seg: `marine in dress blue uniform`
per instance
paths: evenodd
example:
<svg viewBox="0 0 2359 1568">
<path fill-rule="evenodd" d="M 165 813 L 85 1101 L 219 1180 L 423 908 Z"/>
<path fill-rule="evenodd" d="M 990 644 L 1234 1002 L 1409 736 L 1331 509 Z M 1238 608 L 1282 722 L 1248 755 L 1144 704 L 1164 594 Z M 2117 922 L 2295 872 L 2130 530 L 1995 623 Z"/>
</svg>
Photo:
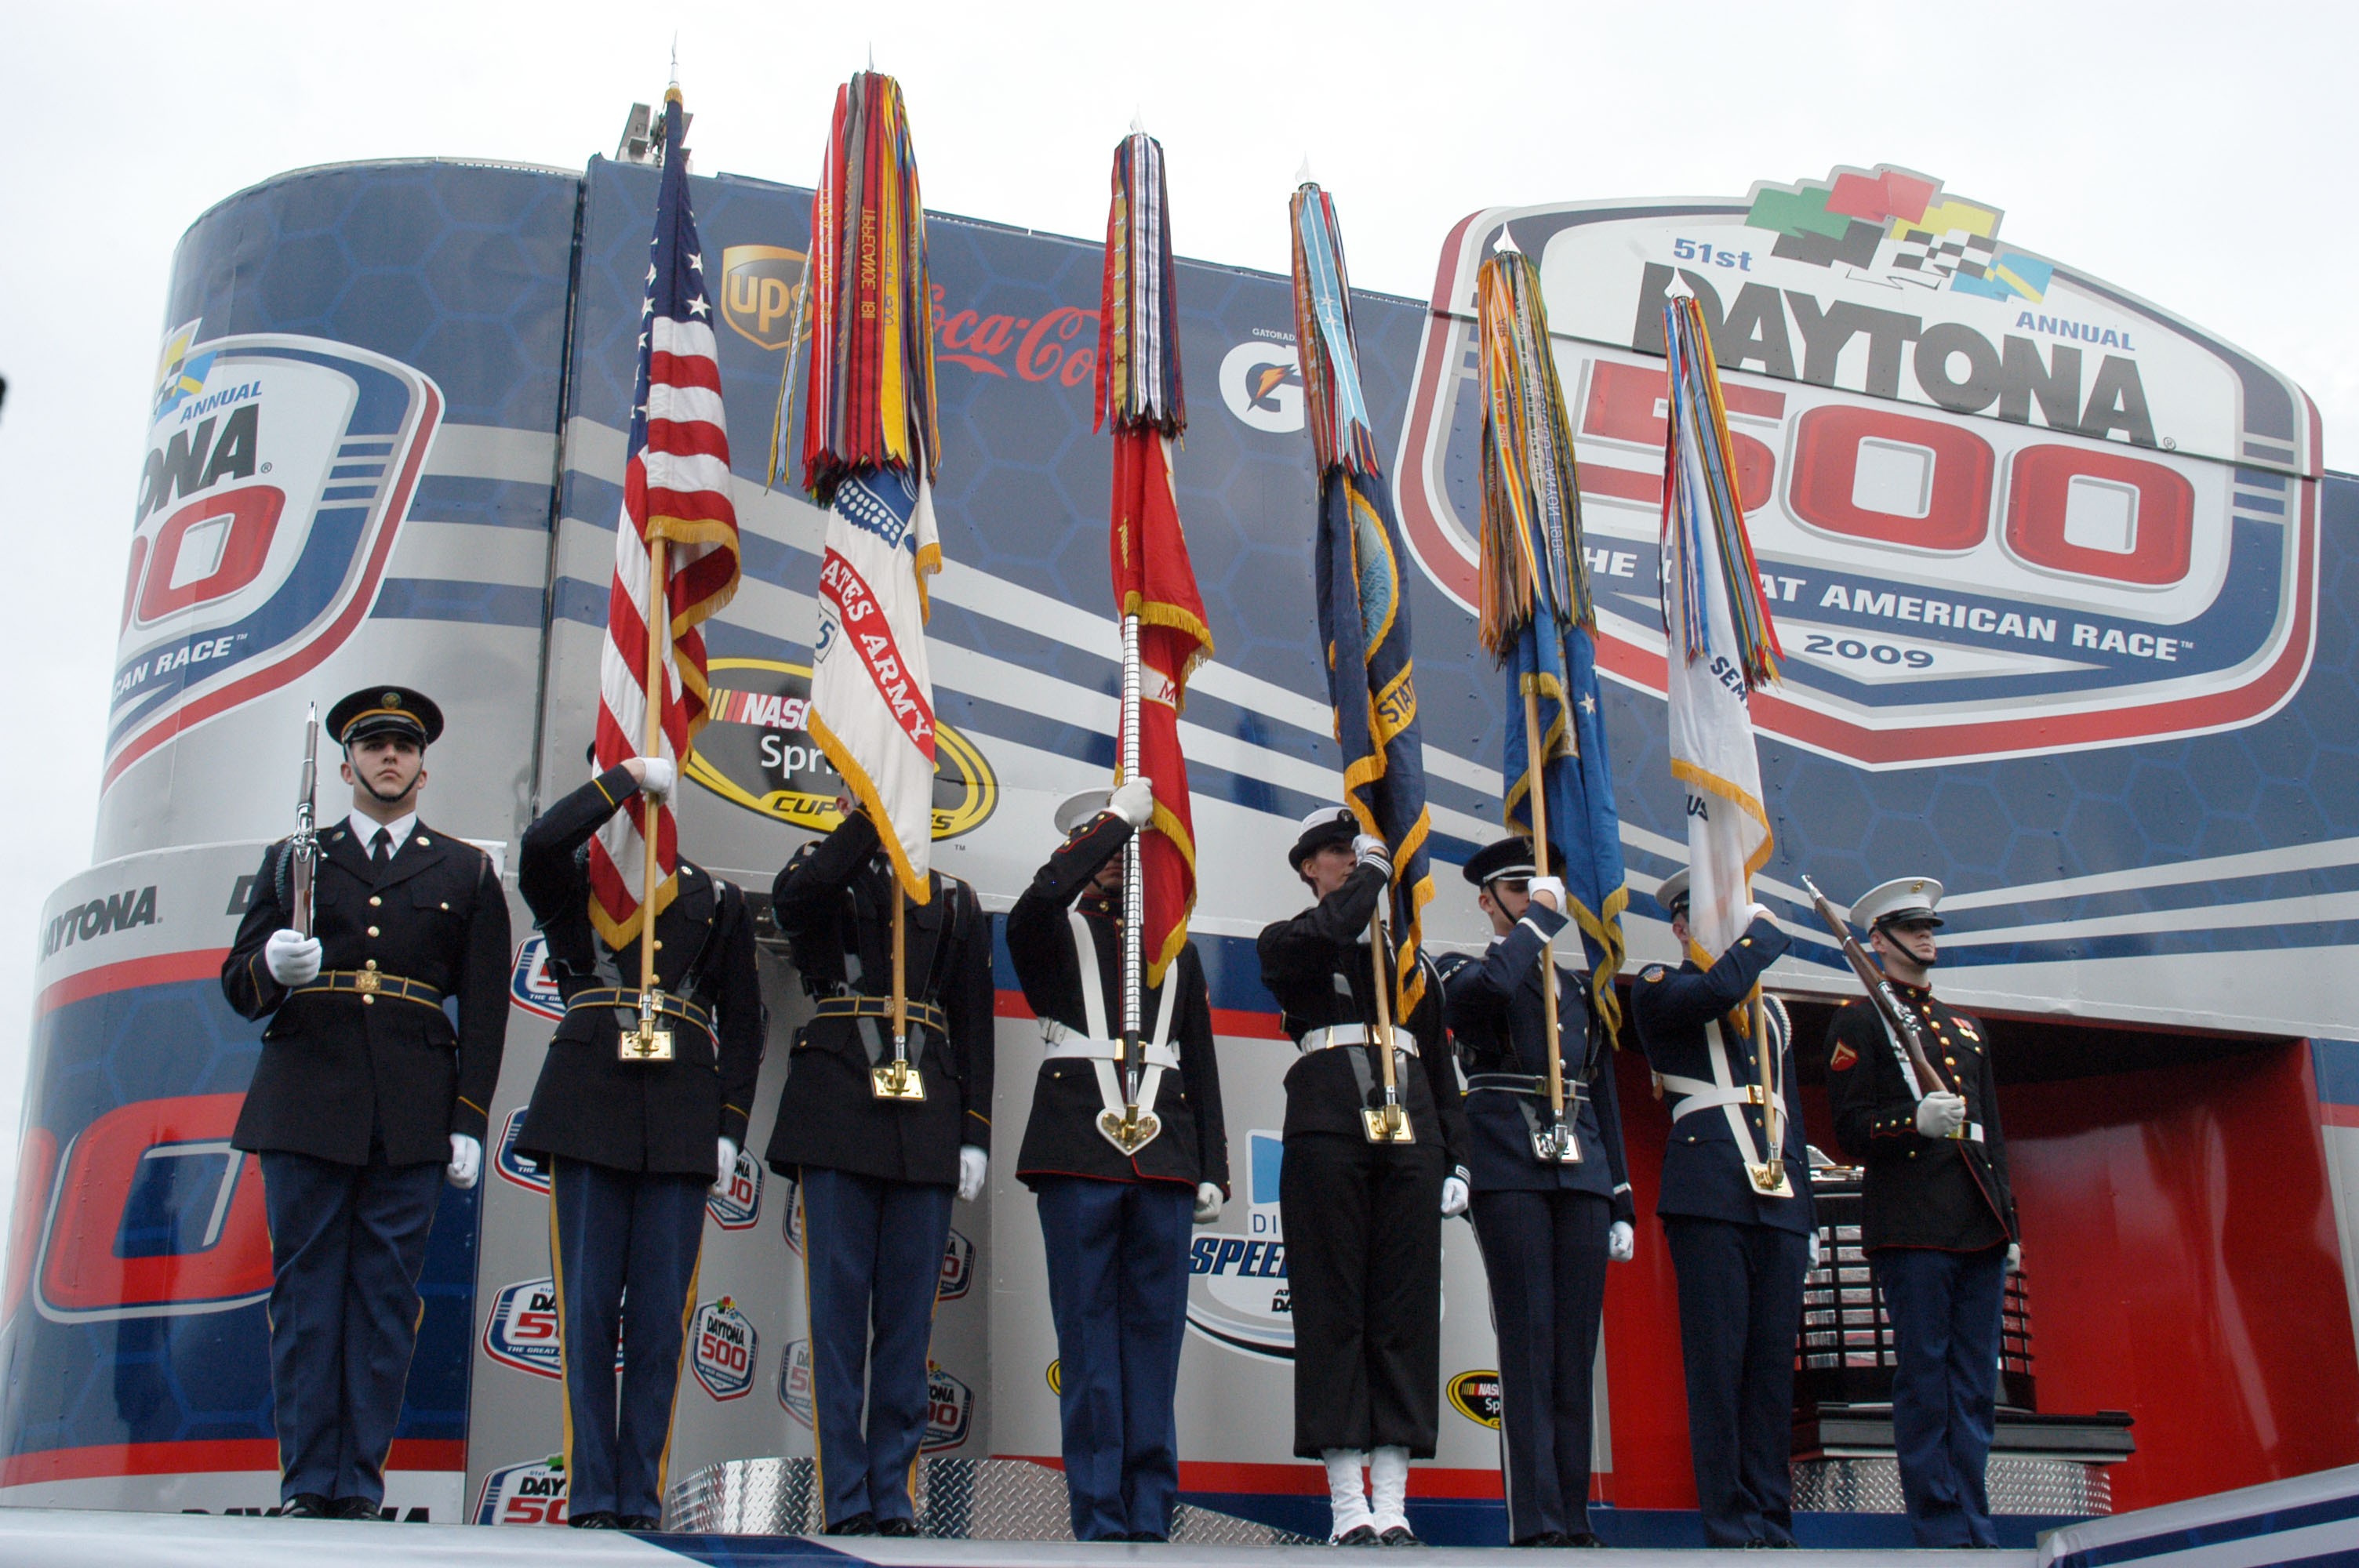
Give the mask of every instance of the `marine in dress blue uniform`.
<svg viewBox="0 0 2359 1568">
<path fill-rule="evenodd" d="M 1405 1019 L 1396 1013 L 1397 1091 L 1416 1141 L 1378 1145 L 1367 1141 L 1362 1113 L 1382 1104 L 1380 1061 L 1375 1054 L 1379 967 L 1368 937 L 1371 919 L 1392 881 L 1384 841 L 1358 832 L 1353 814 L 1340 807 L 1311 814 L 1289 853 L 1289 864 L 1319 898 L 1309 910 L 1263 929 L 1256 942 L 1262 978 L 1301 1054 L 1287 1072 L 1280 1203 L 1293 1320 L 1297 1455 L 1321 1458 L 1328 1467 L 1333 1539 L 1342 1543 L 1416 1543 L 1403 1508 L 1409 1459 L 1433 1456 L 1438 1433 L 1440 1219 L 1465 1212 L 1467 1128 L 1444 1025 L 1439 977 L 1424 957 L 1424 996 Z"/>
<path fill-rule="evenodd" d="M 772 908 L 818 1012 L 797 1037 L 766 1157 L 773 1170 L 798 1181 L 803 1210 L 819 1477 L 829 1533 L 916 1535 L 910 1485 L 929 1413 L 928 1346 L 954 1196 L 972 1202 L 986 1178 L 995 1062 L 990 923 L 966 881 L 931 871 L 928 903 L 905 904 L 908 1056 L 923 1082 L 923 1100 L 877 1098 L 871 1069 L 891 1058 L 892 902 L 906 897 L 868 816 L 855 809 L 824 839 L 803 846 L 775 879 Z"/>
<path fill-rule="evenodd" d="M 377 1518 L 384 1495 L 383 1467 L 397 1426 L 422 1306 L 416 1286 L 443 1180 L 465 1188 L 477 1180 L 488 1104 L 498 1076 L 507 1013 L 508 914 L 498 879 L 485 853 L 419 820 L 426 748 L 443 730 L 438 707 L 408 687 L 369 687 L 332 707 L 325 730 L 346 752 L 342 775 L 353 787 L 351 816 L 320 832 L 311 937 L 293 931 L 288 842 L 272 845 L 255 877 L 255 893 L 221 973 L 228 1002 L 245 1018 L 270 1020 L 232 1142 L 260 1156 L 274 1264 L 269 1314 L 273 1400 L 286 1515 Z"/>
<path fill-rule="evenodd" d="M 652 1530 L 660 1521 L 669 1440 L 710 1189 L 733 1173 L 762 1057 L 766 1028 L 750 917 L 742 891 L 683 858 L 677 862 L 677 893 L 655 919 L 656 976 L 674 1047 L 671 1061 L 624 1061 L 619 1037 L 638 1024 L 640 942 L 612 949 L 591 923 L 588 841 L 636 791 L 668 794 L 677 772 L 665 759 L 636 759 L 606 771 L 549 808 L 523 836 L 518 886 L 547 939 L 549 969 L 566 1002 L 517 1138 L 517 1147 L 550 1167 L 552 1249 L 564 1358 L 569 1524 Z"/>
<path fill-rule="evenodd" d="M 1153 1141 L 1127 1155 L 1100 1130 L 1100 1117 L 1125 1106 L 1122 1069 L 1113 1059 L 1122 1020 L 1122 849 L 1153 810 L 1149 785 L 1142 780 L 1116 791 L 1087 790 L 1060 806 L 1056 824 L 1067 836 L 1007 915 L 1008 953 L 1046 1044 L 1016 1173 L 1036 1194 L 1058 1339 L 1062 1452 L 1073 1532 L 1077 1540 L 1167 1540 L 1180 1478 L 1174 1396 L 1185 1335 L 1190 1225 L 1216 1221 L 1228 1189 L 1226 1140 L 1206 983 L 1193 943 L 1181 946 L 1158 986 L 1143 987 L 1141 1108 L 1156 1115 L 1161 1130 Z"/>
<path fill-rule="evenodd" d="M 1759 1055 L 1746 1027 L 1731 1018 L 1788 939 L 1757 905 L 1750 925 L 1711 967 L 1647 965 L 1634 989 L 1634 1022 L 1673 1118 L 1658 1199 L 1678 1282 L 1691 1455 L 1703 1527 L 1711 1545 L 1792 1546 L 1790 1460 L 1793 1368 L 1805 1275 L 1818 1242 L 1802 1122 L 1789 1088 L 1796 1081 L 1791 1037 L 1779 1008 L 1767 1009 L 1777 1083 L 1784 1098 L 1782 1161 L 1792 1196 L 1773 1196 L 1756 1190 L 1746 1167 L 1763 1159 L 1765 1107 L 1752 1101 Z M 1674 935 L 1687 945 L 1685 871 L 1667 880 L 1658 897 L 1673 916 Z"/>
<path fill-rule="evenodd" d="M 1598 1546 L 1588 1518 L 1593 1437 L 1593 1378 L 1608 1260 L 1632 1258 L 1634 1214 L 1610 1045 L 1593 1030 L 1584 985 L 1573 970 L 1557 967 L 1559 1053 L 1564 1105 L 1582 1158 L 1571 1162 L 1540 1157 L 1534 1138 L 1550 1124 L 1541 954 L 1565 925 L 1562 883 L 1551 877 L 1537 881 L 1530 842 L 1519 837 L 1493 844 L 1473 857 L 1463 869 L 1497 935 L 1480 959 L 1453 954 L 1440 960 L 1448 1021 L 1465 1077 L 1473 1220 L 1489 1283 L 1501 1375 L 1503 1464 L 1511 1542 L 1520 1546 Z"/>
<path fill-rule="evenodd" d="M 1838 1011 L 1828 1033 L 1828 1087 L 1839 1145 L 1864 1168 L 1862 1241 L 1893 1330 L 1897 1364 L 1893 1385 L 1893 1424 L 1904 1498 L 1918 1545 L 1935 1548 L 1997 1545 L 1984 1482 L 1994 1430 L 2005 1277 L 2019 1259 L 2019 1228 L 1998 1112 L 1994 1061 L 1982 1023 L 1936 999 L 1930 989 L 1941 885 L 1931 878 L 1908 877 L 1879 884 L 1852 906 L 1902 1006 L 1914 1015 L 1925 1054 L 1952 1087 L 1920 1094 L 1897 1044 L 1871 1003 L 1855 1000 Z"/>
</svg>

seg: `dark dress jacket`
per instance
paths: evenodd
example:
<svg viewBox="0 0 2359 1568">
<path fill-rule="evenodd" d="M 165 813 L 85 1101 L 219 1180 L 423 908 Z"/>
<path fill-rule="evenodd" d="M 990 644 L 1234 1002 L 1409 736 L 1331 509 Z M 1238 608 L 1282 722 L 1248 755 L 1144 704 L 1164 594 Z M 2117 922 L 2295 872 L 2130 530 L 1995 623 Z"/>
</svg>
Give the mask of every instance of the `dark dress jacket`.
<svg viewBox="0 0 2359 1568">
<path fill-rule="evenodd" d="M 500 1068 L 507 1016 L 510 927 L 506 903 L 488 854 L 419 820 L 380 876 L 344 823 L 321 829 L 314 885 L 314 933 L 322 946 L 322 970 L 375 970 L 433 987 L 447 1003 L 288 989 L 272 978 L 262 956 L 269 936 L 291 922 L 287 840 L 266 850 L 254 883 L 255 893 L 221 972 L 229 1005 L 247 1019 L 270 1019 L 232 1141 L 240 1150 L 295 1152 L 350 1165 L 367 1164 L 379 1140 L 387 1163 L 448 1162 L 453 1133 L 482 1140 Z"/>
<path fill-rule="evenodd" d="M 766 1158 L 782 1175 L 806 1164 L 882 1179 L 929 1184 L 955 1184 L 962 1144 L 989 1150 L 995 1045 L 990 923 L 968 882 L 931 871 L 929 902 L 905 910 L 907 997 L 941 1010 L 945 1036 L 912 1026 L 912 1055 L 926 1092 L 924 1101 L 882 1101 L 873 1092 L 867 1039 L 874 1033 L 883 1061 L 891 1059 L 890 1020 L 817 1016 L 798 1033 Z M 892 900 L 901 895 L 896 873 L 864 813 L 855 813 L 825 838 L 803 846 L 778 874 L 773 891 L 774 918 L 791 947 L 805 989 L 815 1000 L 858 996 L 890 1000 Z"/>
<path fill-rule="evenodd" d="M 1386 872 L 1371 865 L 1355 868 L 1336 891 L 1299 915 L 1265 927 L 1256 940 L 1263 983 L 1279 1005 L 1282 1026 L 1298 1044 L 1314 1028 L 1350 1024 L 1372 1029 L 1377 1020 L 1376 969 L 1367 935 L 1371 916 L 1390 885 Z M 1424 993 L 1408 1018 L 1394 1021 L 1414 1033 L 1419 1050 L 1399 1077 L 1399 1095 L 1419 1143 L 1441 1147 L 1446 1173 L 1466 1177 L 1465 1156 L 1469 1135 L 1445 1026 L 1440 975 L 1420 953 Z M 1336 1046 L 1305 1053 L 1287 1071 L 1284 1138 L 1321 1132 L 1365 1139 L 1360 1110 L 1382 1105 L 1381 1068 L 1373 1047 Z M 1363 1095 L 1355 1054 L 1369 1076 L 1369 1088 Z"/>
<path fill-rule="evenodd" d="M 1467 1153 L 1473 1192 L 1562 1190 L 1592 1193 L 1608 1202 L 1617 1221 L 1635 1217 L 1610 1044 L 1596 1038 L 1582 979 L 1570 968 L 1558 967 L 1560 1073 L 1582 1159 L 1576 1163 L 1540 1161 L 1533 1150 L 1532 1132 L 1547 1122 L 1545 1000 L 1541 989 L 1539 957 L 1544 944 L 1568 925 L 1564 916 L 1534 903 L 1506 935 L 1494 940 L 1481 959 L 1452 954 L 1436 963 L 1443 978 L 1446 1015 L 1468 1083 L 1464 1104 L 1471 1134 Z M 1504 1075 L 1536 1080 L 1536 1095 L 1484 1085 L 1484 1079 Z"/>
<path fill-rule="evenodd" d="M 1915 1104 L 1897 1050 L 1871 1002 L 1854 1000 L 1838 1011 L 1828 1031 L 1828 1089 L 1839 1146 L 1864 1169 L 1862 1244 L 1865 1248 L 1901 1247 L 1976 1251 L 2020 1238 L 1986 1033 L 1979 1022 L 1937 1000 L 1929 990 L 1895 982 L 1892 991 L 1916 1015 L 1926 1053 L 1966 1101 L 1968 1126 L 1981 1128 L 1981 1139 L 1926 1139 L 1915 1130 Z"/>
<path fill-rule="evenodd" d="M 1168 1043 L 1180 1054 L 1179 1069 L 1163 1073 L 1151 1108 L 1162 1123 L 1158 1138 L 1126 1157 L 1096 1130 L 1105 1108 L 1094 1064 L 1084 1058 L 1051 1057 L 1042 1062 L 1018 1159 L 1019 1179 L 1071 1175 L 1119 1181 L 1146 1180 L 1229 1187 L 1226 1140 L 1206 982 L 1196 949 L 1190 942 L 1174 957 L 1160 986 L 1144 988 L 1141 1005 L 1141 1037 L 1151 1040 L 1166 990 L 1176 988 Z M 1120 897 L 1099 892 L 1091 878 L 1128 842 L 1134 829 L 1109 811 L 1055 850 L 1006 917 L 1006 942 L 1018 980 L 1035 1014 L 1083 1034 L 1087 1026 L 1082 986 L 1100 986 L 1102 1019 L 1111 1036 L 1120 1031 L 1123 960 Z M 1084 977 L 1069 914 L 1077 902 L 1093 946 L 1095 973 Z"/>
<path fill-rule="evenodd" d="M 1762 1225 L 1804 1234 L 1816 1228 L 1792 1042 L 1785 1040 L 1778 1079 L 1787 1104 L 1782 1161 L 1794 1196 L 1782 1198 L 1758 1194 L 1746 1173 L 1747 1162 L 1760 1158 L 1766 1107 L 1741 1108 L 1747 1140 L 1741 1149 L 1720 1107 L 1699 1108 L 1673 1121 L 1666 1153 L 1657 1214 Z M 1645 967 L 1633 991 L 1633 1016 L 1641 1043 L 1656 1073 L 1705 1082 L 1713 1080 L 1706 1025 L 1716 1021 L 1728 1048 L 1731 1076 L 1739 1085 L 1757 1080 L 1758 1052 L 1749 1033 L 1734 1027 L 1726 1015 L 1747 997 L 1758 977 L 1788 947 L 1788 939 L 1774 922 L 1757 919 L 1706 971 L 1690 961 L 1675 971 L 1658 964 Z M 1665 1104 L 1676 1110 L 1679 1096 L 1666 1089 Z"/>
<path fill-rule="evenodd" d="M 714 1177 L 717 1138 L 743 1143 L 766 1040 L 766 1020 L 756 971 L 752 922 L 742 891 L 683 859 L 677 865 L 677 894 L 657 917 L 657 978 L 666 995 L 690 999 L 712 1017 L 717 1037 L 688 1021 L 668 1015 L 675 1057 L 670 1062 L 625 1062 L 618 1054 L 621 1033 L 636 1025 L 636 1014 L 601 1005 L 570 1009 L 555 1031 L 516 1142 L 524 1153 L 577 1160 L 623 1171 Z M 638 940 L 610 949 L 590 921 L 589 840 L 637 787 L 626 769 L 608 770 L 549 808 L 523 836 L 519 864 L 519 888 L 547 940 L 549 970 L 566 999 L 607 986 L 637 989 L 641 962 Z"/>
</svg>

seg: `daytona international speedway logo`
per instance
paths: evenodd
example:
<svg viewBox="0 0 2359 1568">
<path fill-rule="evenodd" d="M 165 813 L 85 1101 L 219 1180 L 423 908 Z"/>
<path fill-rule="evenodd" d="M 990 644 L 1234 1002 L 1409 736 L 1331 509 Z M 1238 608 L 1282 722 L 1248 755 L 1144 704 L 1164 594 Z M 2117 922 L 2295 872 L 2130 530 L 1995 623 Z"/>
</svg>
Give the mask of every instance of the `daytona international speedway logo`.
<svg viewBox="0 0 2359 1568">
<path fill-rule="evenodd" d="M 415 369 L 337 341 L 288 334 L 245 334 L 198 341 L 201 322 L 190 321 L 167 336 L 136 501 L 111 698 L 103 779 L 107 783 L 162 741 L 284 687 L 321 664 L 350 637 L 373 603 L 444 405 L 436 384 Z"/>
<path fill-rule="evenodd" d="M 1284 1149 L 1279 1132 L 1256 1129 L 1248 1133 L 1249 1162 L 1244 1206 L 1245 1233 L 1199 1231 L 1190 1241 L 1187 1322 L 1190 1331 L 1233 1352 L 1260 1358 L 1291 1361 L 1295 1339 L 1279 1199 Z"/>
<path fill-rule="evenodd" d="M 1590 572 L 1598 597 L 1601 668 L 1630 686 L 1665 689 L 1658 553 L 1664 429 L 1663 294 L 1678 279 L 1699 298 L 1723 371 L 1739 489 L 1785 656 L 1783 683 L 1755 697 L 1754 721 L 1777 735 L 1874 768 L 2061 750 L 2233 728 L 2263 719 L 2298 687 L 2310 654 L 2319 546 L 2316 416 L 2292 382 L 2196 328 L 2111 287 L 2000 239 L 2002 213 L 1906 170 L 1882 168 L 1755 190 L 1746 200 L 1559 205 L 1475 212 L 1446 242 L 1397 470 L 1403 532 L 1427 576 L 1472 612 L 1476 587 L 1479 385 L 1473 352 L 1474 272 L 1505 231 L 1539 265 L 1577 448 Z"/>
</svg>

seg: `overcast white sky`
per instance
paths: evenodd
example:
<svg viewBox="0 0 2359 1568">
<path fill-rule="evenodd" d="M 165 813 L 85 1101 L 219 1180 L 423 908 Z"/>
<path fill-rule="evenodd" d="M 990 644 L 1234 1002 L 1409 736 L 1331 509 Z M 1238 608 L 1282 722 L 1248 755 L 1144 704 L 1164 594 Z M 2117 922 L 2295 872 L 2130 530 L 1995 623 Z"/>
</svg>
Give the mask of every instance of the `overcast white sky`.
<svg viewBox="0 0 2359 1568">
<path fill-rule="evenodd" d="M 21 662 L 0 683 L 0 1194 L 10 1191 L 38 907 L 51 887 L 89 862 L 107 672 L 168 264 L 180 231 L 214 200 L 286 168 L 379 156 L 464 155 L 576 168 L 614 146 L 628 104 L 659 94 L 675 30 L 698 169 L 810 181 L 834 85 L 868 58 L 905 84 L 927 197 L 935 209 L 1078 235 L 1103 232 L 1107 151 L 1137 111 L 1169 149 L 1178 248 L 1205 259 L 1284 269 L 1284 200 L 1304 156 L 1339 200 L 1355 283 L 1423 296 L 1447 225 L 1476 207 L 1582 198 L 1743 194 L 1755 180 L 1822 178 L 1832 165 L 1906 165 L 2006 211 L 2005 236 L 2162 304 L 2290 373 L 2322 407 L 2328 462 L 2352 467 L 2359 422 L 2359 293 L 2346 285 L 2359 249 L 2353 13 L 2324 5 L 1822 4 L 1346 4 L 1038 5 L 449 4 L 194 6 L 0 0 L 0 91 L 14 148 L 0 158 L 0 516 L 2 626 Z"/>
</svg>

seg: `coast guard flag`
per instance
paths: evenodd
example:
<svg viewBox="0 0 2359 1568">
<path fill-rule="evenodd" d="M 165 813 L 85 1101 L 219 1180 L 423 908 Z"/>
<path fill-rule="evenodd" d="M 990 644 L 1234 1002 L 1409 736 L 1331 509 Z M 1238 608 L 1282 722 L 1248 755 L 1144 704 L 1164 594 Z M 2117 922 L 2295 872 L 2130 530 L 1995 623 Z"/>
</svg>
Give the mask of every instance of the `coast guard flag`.
<svg viewBox="0 0 2359 1568">
<path fill-rule="evenodd" d="M 941 560 L 929 489 L 939 456 L 925 217 L 904 102 L 894 78 L 864 71 L 839 90 L 813 209 L 807 277 L 799 310 L 808 308 L 812 352 L 806 392 L 805 490 L 828 511 L 812 678 L 810 731 L 869 816 L 911 902 L 929 901 L 935 730 L 924 628 L 929 610 L 926 580 Z M 774 473 L 788 443 L 783 399 L 772 461 Z"/>
<path fill-rule="evenodd" d="M 704 265 L 689 197 L 681 95 L 674 85 L 666 98 L 664 154 L 638 345 L 636 384 L 606 641 L 602 654 L 594 758 L 601 773 L 640 752 L 646 739 L 651 544 L 667 542 L 664 601 L 670 634 L 660 641 L 661 755 L 676 762 L 687 756 L 708 715 L 707 656 L 699 625 L 730 600 L 739 581 L 739 535 L 730 492 L 730 460 Z M 603 938 L 617 949 L 636 938 L 647 909 L 659 914 L 676 893 L 677 824 L 673 810 L 636 793 L 600 831 L 588 849 L 592 922 Z M 642 886 L 649 816 L 658 846 L 658 883 L 651 895 Z"/>
<path fill-rule="evenodd" d="M 1711 345 L 1697 303 L 1691 296 L 1667 302 L 1667 347 L 1669 389 L 1662 536 L 1671 771 L 1686 790 L 1691 881 L 1689 923 L 1697 962 L 1708 965 L 1743 933 L 1751 877 L 1769 860 L 1773 847 L 1747 703 L 1751 690 L 1776 676 L 1777 637 L 1767 611 L 1735 490 L 1734 456 Z"/>
</svg>

